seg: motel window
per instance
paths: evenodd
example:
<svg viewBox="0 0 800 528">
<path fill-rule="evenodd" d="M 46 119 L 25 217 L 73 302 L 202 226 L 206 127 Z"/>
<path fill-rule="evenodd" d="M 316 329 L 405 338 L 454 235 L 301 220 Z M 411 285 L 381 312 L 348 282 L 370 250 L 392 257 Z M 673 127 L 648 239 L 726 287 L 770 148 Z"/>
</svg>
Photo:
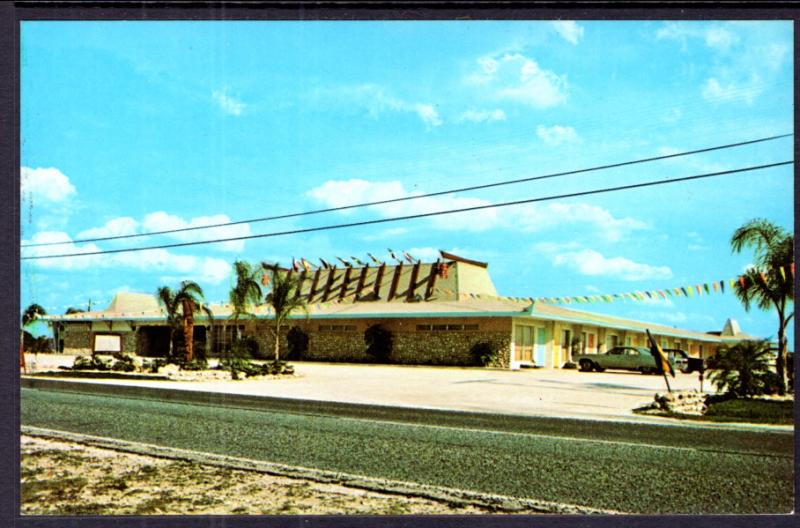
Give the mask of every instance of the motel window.
<svg viewBox="0 0 800 528">
<path fill-rule="evenodd" d="M 237 336 L 242 336 L 244 333 L 244 325 L 235 326 L 229 325 L 214 325 L 212 335 L 212 353 L 218 355 L 230 352 L 232 344 L 236 341 Z"/>
<path fill-rule="evenodd" d="M 122 351 L 121 335 L 101 334 L 96 334 L 94 340 L 94 352 L 107 353 L 118 353 Z"/>
<path fill-rule="evenodd" d="M 353 325 L 319 325 L 319 332 L 355 332 L 357 326 Z"/>
<path fill-rule="evenodd" d="M 433 324 L 435 325 L 427 324 L 416 324 L 416 330 L 422 332 L 435 331 L 439 332 L 444 331 L 476 331 L 480 328 L 478 324 Z"/>
</svg>

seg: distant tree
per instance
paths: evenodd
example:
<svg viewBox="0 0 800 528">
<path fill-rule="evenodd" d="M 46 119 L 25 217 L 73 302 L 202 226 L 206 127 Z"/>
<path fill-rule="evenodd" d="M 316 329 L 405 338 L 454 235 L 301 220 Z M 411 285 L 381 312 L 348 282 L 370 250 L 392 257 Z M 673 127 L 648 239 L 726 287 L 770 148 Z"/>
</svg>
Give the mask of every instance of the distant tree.
<svg viewBox="0 0 800 528">
<path fill-rule="evenodd" d="M 770 369 L 770 349 L 768 341 L 743 341 L 731 346 L 721 345 L 716 354 L 708 359 L 708 368 L 711 372 L 709 377 L 719 391 L 724 391 L 739 397 L 750 397 L 772 391 L 774 383 L 777 377 Z"/>
<path fill-rule="evenodd" d="M 26 308 L 22 315 L 21 319 L 22 327 L 26 327 L 42 316 L 47 315 L 45 310 L 40 304 L 33 303 Z"/>
<path fill-rule="evenodd" d="M 300 311 L 307 312 L 306 302 L 304 297 L 296 295 L 299 284 L 296 278 L 280 268 L 277 264 L 271 264 L 265 262 L 261 264 L 263 270 L 267 273 L 270 280 L 270 291 L 266 296 L 266 302 L 272 310 L 272 331 L 274 338 L 274 359 L 277 363 L 280 359 L 280 332 L 283 325 L 291 314 Z"/>
<path fill-rule="evenodd" d="M 754 252 L 754 263 L 756 267 L 745 272 L 745 281 L 735 283 L 734 290 L 748 312 L 753 303 L 763 310 L 775 309 L 778 315 L 778 352 L 776 360 L 776 370 L 779 378 L 779 393 L 784 394 L 786 390 L 787 380 L 786 364 L 788 354 L 787 350 L 786 329 L 795 312 L 787 313 L 789 306 L 793 301 L 793 277 L 788 273 L 785 278 L 778 269 L 783 268 L 788 269 L 793 260 L 793 235 L 782 228 L 764 219 L 754 219 L 737 229 L 730 240 L 733 252 L 739 253 L 745 248 L 752 248 Z"/>
<path fill-rule="evenodd" d="M 68 307 L 66 311 L 65 312 L 66 315 L 79 313 L 83 313 L 86 311 L 84 310 L 79 308 L 73 307 Z"/>
<path fill-rule="evenodd" d="M 211 321 L 213 317 L 212 311 L 204 304 L 204 298 L 202 289 L 196 282 L 187 280 L 181 282 L 179 290 L 175 291 L 165 285 L 157 289 L 157 297 L 160 304 L 164 307 L 167 317 L 167 322 L 171 330 L 169 356 L 174 357 L 178 351 L 178 338 L 182 332 L 184 354 L 183 361 L 188 363 L 194 359 L 193 348 L 194 320 L 194 314 L 199 310 L 203 311 Z"/>
</svg>

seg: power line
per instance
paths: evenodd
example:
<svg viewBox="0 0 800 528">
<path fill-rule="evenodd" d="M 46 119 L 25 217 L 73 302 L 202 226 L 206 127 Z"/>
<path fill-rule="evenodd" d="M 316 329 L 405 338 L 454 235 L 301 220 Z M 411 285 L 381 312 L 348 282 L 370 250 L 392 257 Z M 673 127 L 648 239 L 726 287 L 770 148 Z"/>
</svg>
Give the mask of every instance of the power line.
<svg viewBox="0 0 800 528">
<path fill-rule="evenodd" d="M 659 180 L 606 188 L 506 202 L 455 209 L 380 219 L 355 222 L 269 233 L 217 239 L 150 246 L 138 248 L 126 248 L 91 252 L 21 257 L 21 260 L 47 259 L 142 251 L 218 243 L 289 235 L 378 224 L 406 220 L 510 206 L 567 198 L 620 191 L 701 179 L 770 168 L 792 164 L 793 160 L 768 164 L 664 180 Z"/>
<path fill-rule="evenodd" d="M 682 152 L 579 169 L 537 176 L 465 187 L 423 194 L 329 208 L 265 217 L 199 226 L 195 226 L 143 233 L 81 239 L 65 242 L 47 242 L 21 245 L 22 248 L 61 245 L 152 236 L 203 229 L 208 229 L 291 218 L 338 211 L 426 198 L 449 194 L 535 181 L 602 170 L 691 155 L 743 146 L 785 138 L 794 134 L 785 134 Z"/>
</svg>

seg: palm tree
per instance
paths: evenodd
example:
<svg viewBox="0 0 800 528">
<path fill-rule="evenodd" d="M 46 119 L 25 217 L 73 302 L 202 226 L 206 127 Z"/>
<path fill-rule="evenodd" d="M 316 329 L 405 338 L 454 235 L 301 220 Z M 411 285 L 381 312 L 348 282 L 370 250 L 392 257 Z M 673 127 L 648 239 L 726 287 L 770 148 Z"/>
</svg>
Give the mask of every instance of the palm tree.
<svg viewBox="0 0 800 528">
<path fill-rule="evenodd" d="M 213 315 L 211 311 L 203 302 L 204 298 L 202 288 L 194 281 L 185 280 L 181 282 L 180 287 L 176 292 L 166 286 L 158 287 L 157 294 L 158 300 L 165 310 L 167 315 L 167 322 L 171 329 L 170 350 L 168 354 L 172 357 L 175 353 L 177 338 L 181 329 L 183 334 L 184 356 L 184 362 L 191 362 L 194 358 L 193 351 L 194 313 L 198 310 L 202 310 L 211 321 Z"/>
<path fill-rule="evenodd" d="M 272 331 L 274 335 L 274 358 L 277 363 L 280 357 L 280 331 L 287 318 L 295 311 L 307 311 L 304 297 L 295 295 L 299 285 L 297 279 L 286 272 L 282 271 L 278 265 L 262 262 L 261 268 L 270 275 L 271 292 L 266 296 L 266 302 L 273 310 L 273 326 Z"/>
<path fill-rule="evenodd" d="M 748 397 L 770 391 L 770 376 L 774 377 L 769 368 L 770 349 L 768 341 L 743 341 L 731 346 L 723 345 L 718 349 L 717 354 L 708 359 L 708 366 L 711 372 L 710 378 L 719 390 L 725 390 L 737 396 Z"/>
<path fill-rule="evenodd" d="M 764 219 L 754 219 L 737 229 L 731 239 L 732 250 L 737 253 L 748 247 L 754 250 L 754 263 L 756 267 L 748 270 L 744 276 L 746 280 L 735 283 L 734 290 L 748 312 L 753 303 L 763 310 L 776 309 L 778 316 L 778 354 L 776 360 L 776 370 L 779 377 L 779 394 L 785 394 L 787 380 L 786 375 L 787 350 L 786 329 L 795 313 L 787 313 L 788 305 L 793 302 L 793 276 L 785 278 L 779 271 L 780 267 L 788 269 L 793 261 L 793 235 L 782 228 Z"/>
<path fill-rule="evenodd" d="M 235 321 L 244 316 L 251 316 L 250 308 L 260 302 L 262 295 L 261 287 L 256 278 L 260 273 L 260 270 L 254 268 L 248 263 L 244 261 L 234 261 L 234 268 L 236 275 L 236 284 L 231 289 L 229 293 L 229 301 L 233 308 L 231 318 Z"/>
</svg>

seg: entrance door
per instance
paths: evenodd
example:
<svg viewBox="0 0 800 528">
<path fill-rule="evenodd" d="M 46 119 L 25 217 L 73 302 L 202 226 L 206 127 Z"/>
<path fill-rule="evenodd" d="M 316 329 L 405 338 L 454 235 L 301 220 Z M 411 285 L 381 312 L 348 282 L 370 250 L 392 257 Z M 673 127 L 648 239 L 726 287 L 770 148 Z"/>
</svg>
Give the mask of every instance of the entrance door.
<svg viewBox="0 0 800 528">
<path fill-rule="evenodd" d="M 545 359 L 546 337 L 544 328 L 538 327 L 540 328 L 536 328 L 536 336 L 535 355 L 534 360 L 536 365 L 541 367 L 545 366 Z"/>
<path fill-rule="evenodd" d="M 534 327 L 523 325 L 516 325 L 515 330 L 514 348 L 515 352 L 515 360 L 521 362 L 531 362 L 533 353 L 533 335 Z"/>
</svg>

